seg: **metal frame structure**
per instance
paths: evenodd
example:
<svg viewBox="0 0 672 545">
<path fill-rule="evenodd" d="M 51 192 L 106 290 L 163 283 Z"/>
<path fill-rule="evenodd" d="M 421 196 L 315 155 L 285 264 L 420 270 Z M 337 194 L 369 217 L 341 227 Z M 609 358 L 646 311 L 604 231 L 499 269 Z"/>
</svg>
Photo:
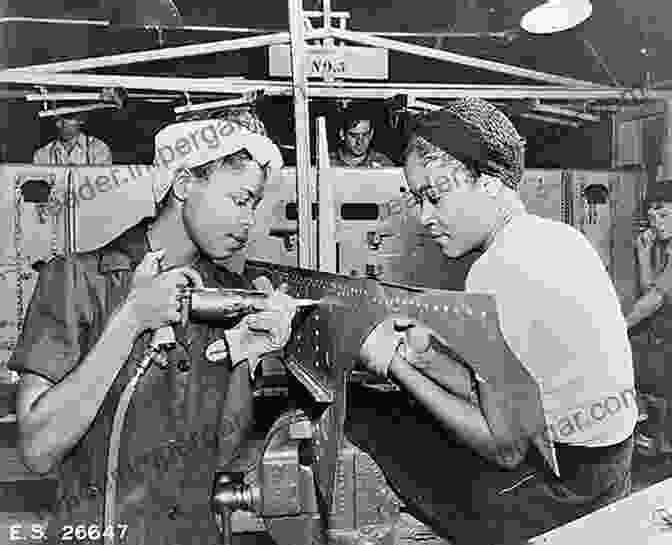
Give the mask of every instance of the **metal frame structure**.
<svg viewBox="0 0 672 545">
<path fill-rule="evenodd" d="M 297 190 L 299 217 L 299 263 L 302 268 L 313 269 L 318 267 L 314 250 L 310 203 L 318 188 L 310 188 L 310 147 L 308 106 L 311 98 L 385 99 L 400 94 L 408 95 L 411 99 L 443 100 L 471 96 L 494 100 L 534 99 L 539 100 L 631 100 L 672 99 L 672 90 L 616 87 L 528 69 L 381 37 L 379 33 L 354 32 L 344 28 L 348 14 L 332 11 L 330 0 L 323 1 L 323 12 L 303 11 L 301 0 L 288 0 L 290 31 L 190 45 L 26 66 L 0 71 L 0 84 L 49 87 L 99 88 L 121 87 L 134 92 L 205 93 L 212 95 L 241 95 L 261 90 L 268 95 L 294 96 L 297 162 Z M 336 41 L 380 48 L 533 80 L 544 85 L 493 85 L 386 83 L 355 83 L 338 81 L 308 82 L 305 70 L 305 42 L 320 39 L 325 47 L 331 47 Z M 193 78 L 83 74 L 76 71 L 122 66 L 144 62 L 175 59 L 267 46 L 289 43 L 292 59 L 292 81 L 248 80 L 241 78 Z M 253 30 L 222 27 L 176 27 L 191 30 L 218 30 L 234 32 L 247 32 Z M 322 18 L 324 28 L 313 30 L 307 18 Z M 109 26 L 106 21 L 67 21 L 66 24 L 90 24 Z M 339 28 L 332 26 L 332 19 L 339 20 Z M 59 20 L 37 20 L 52 23 Z M 0 19 L 0 23 L 16 19 Z"/>
<path fill-rule="evenodd" d="M 296 133 L 299 246 L 299 264 L 302 269 L 318 269 L 327 273 L 335 273 L 333 188 L 330 183 L 326 128 L 323 119 L 318 120 L 318 187 L 311 187 L 309 104 L 310 98 L 351 98 L 382 99 L 401 94 L 409 95 L 409 106 L 431 109 L 438 106 L 422 100 L 443 100 L 469 96 L 498 100 L 532 99 L 541 100 L 610 100 L 672 99 L 672 90 L 655 89 L 643 90 L 603 85 L 415 45 L 396 41 L 369 34 L 331 27 L 331 19 L 339 15 L 331 11 L 329 0 L 324 0 L 324 29 L 306 30 L 305 17 L 315 15 L 302 9 L 301 0 L 288 0 L 290 30 L 286 32 L 200 44 L 29 66 L 0 71 L 0 84 L 30 86 L 31 92 L 24 98 L 35 101 L 80 99 L 84 94 L 66 93 L 67 98 L 32 91 L 34 86 L 88 88 L 122 87 L 135 92 L 138 97 L 151 96 L 152 100 L 183 95 L 187 92 L 214 95 L 224 99 L 223 95 L 243 95 L 261 90 L 268 95 L 293 96 Z M 545 85 L 455 85 L 395 83 L 308 82 L 305 67 L 305 48 L 307 40 L 323 40 L 328 48 L 336 41 L 356 43 L 497 72 L 538 81 Z M 165 60 L 267 46 L 275 44 L 290 44 L 292 59 L 292 82 L 255 81 L 238 78 L 181 78 L 84 74 L 75 72 L 159 60 Z M 419 304 L 419 295 L 412 294 L 402 297 L 402 304 L 417 312 L 431 312 L 429 303 Z M 312 214 L 312 203 L 316 197 L 319 204 L 319 256 L 315 254 Z M 365 300 L 368 311 L 384 306 L 396 310 L 397 299 L 378 298 L 375 305 Z M 358 299 L 371 282 L 350 280 L 362 284 L 358 291 L 349 286 L 348 298 Z M 317 277 L 312 283 L 304 282 L 305 289 L 325 288 L 323 279 Z M 451 304 L 450 309 L 461 320 L 472 319 L 456 306 Z M 471 342 L 472 349 L 488 349 L 483 343 Z M 100 95 L 89 92 L 86 100 L 99 101 Z M 547 107 L 545 113 L 564 115 L 568 112 L 550 111 Z M 333 446 L 327 453 L 335 461 Z M 666 152 L 672 159 L 672 146 Z M 343 331 L 354 331 L 351 324 Z M 321 373 L 330 366 L 320 366 Z M 438 301 L 432 299 L 434 310 Z M 461 334 L 457 340 L 465 340 Z"/>
</svg>

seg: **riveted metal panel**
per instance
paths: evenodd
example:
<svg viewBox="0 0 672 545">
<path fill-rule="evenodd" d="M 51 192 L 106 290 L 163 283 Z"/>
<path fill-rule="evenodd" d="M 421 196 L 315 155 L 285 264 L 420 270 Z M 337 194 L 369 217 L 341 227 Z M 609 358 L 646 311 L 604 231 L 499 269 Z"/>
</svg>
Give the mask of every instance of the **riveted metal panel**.
<svg viewBox="0 0 672 545">
<path fill-rule="evenodd" d="M 555 463 L 546 429 L 539 389 L 533 378 L 512 353 L 501 334 L 494 298 L 488 295 L 425 289 L 385 283 L 369 279 L 354 279 L 337 275 L 257 262 L 248 262 L 248 276 L 267 275 L 275 285 L 286 282 L 292 295 L 317 299 L 324 298 L 324 304 L 312 309 L 305 309 L 296 319 L 293 336 L 286 348 L 287 358 L 300 368 L 323 390 L 334 395 L 319 421 L 317 439 L 318 459 L 316 465 L 318 488 L 327 506 L 332 504 L 338 450 L 342 443 L 346 403 L 346 382 L 364 341 L 375 326 L 390 315 L 408 316 L 422 321 L 444 338 L 457 356 L 469 364 L 487 387 L 487 395 L 482 395 L 483 410 L 494 434 L 513 434 L 516 440 L 532 439 L 553 467 Z"/>
</svg>

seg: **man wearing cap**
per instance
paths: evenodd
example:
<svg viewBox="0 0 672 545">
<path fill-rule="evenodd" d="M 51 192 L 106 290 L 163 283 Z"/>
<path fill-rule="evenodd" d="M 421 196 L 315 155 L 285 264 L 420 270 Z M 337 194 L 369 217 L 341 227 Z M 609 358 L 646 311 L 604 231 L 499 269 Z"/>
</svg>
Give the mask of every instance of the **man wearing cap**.
<svg viewBox="0 0 672 545">
<path fill-rule="evenodd" d="M 639 392 L 651 401 L 648 420 L 643 426 L 644 439 L 648 438 L 655 441 L 657 450 L 667 453 L 672 452 L 672 375 L 669 369 L 669 354 L 672 341 L 672 306 L 668 300 L 672 290 L 672 218 L 672 180 L 656 182 L 647 198 L 649 227 L 639 235 L 635 243 L 638 267 L 640 296 L 627 314 L 626 320 L 630 329 L 635 363 L 636 384 Z"/>
<path fill-rule="evenodd" d="M 38 149 L 33 155 L 33 163 L 40 165 L 112 165 L 112 157 L 110 149 L 103 141 L 95 137 L 86 134 L 81 130 L 84 123 L 84 118 L 81 114 L 68 116 L 61 116 L 56 118 L 56 126 L 58 133 L 57 139 Z"/>
<path fill-rule="evenodd" d="M 423 324 L 407 319 L 387 320 L 376 327 L 362 347 L 361 358 L 368 369 L 398 382 L 422 407 L 441 412 L 441 428 L 435 418 L 417 412 L 408 420 L 397 411 L 386 428 L 383 416 L 369 415 L 368 433 L 357 432 L 358 415 L 351 415 L 350 439 L 371 452 L 413 512 L 455 543 L 504 544 L 531 537 L 581 516 L 629 493 L 632 434 L 637 416 L 634 398 L 632 357 L 625 322 L 613 284 L 592 244 L 573 227 L 526 213 L 516 190 L 523 172 L 523 141 L 509 120 L 491 104 L 477 99 L 464 99 L 418 119 L 405 154 L 406 179 L 421 208 L 421 221 L 447 257 L 458 257 L 475 248 L 485 250 L 468 272 L 466 291 L 494 294 L 502 335 L 515 356 L 538 383 L 547 428 L 538 431 L 547 435 L 552 464 L 525 436 L 516 441 L 516 399 L 500 400 L 501 414 L 508 418 L 499 422 L 483 409 L 498 387 L 473 373 L 470 363 Z M 394 438 L 400 437 L 417 449 L 400 449 Z M 496 360 L 479 365 L 498 365 Z"/>
<path fill-rule="evenodd" d="M 51 260 L 41 271 L 21 336 L 8 366 L 21 374 L 17 405 L 20 450 L 26 466 L 39 473 L 58 472 L 59 498 L 48 526 L 49 544 L 75 539 L 82 543 L 100 543 L 103 538 L 131 545 L 185 545 L 217 542 L 217 530 L 209 510 L 209 497 L 215 469 L 229 469 L 252 419 L 251 371 L 259 356 L 282 348 L 289 337 L 292 315 L 287 295 L 276 291 L 270 298 L 275 308 L 227 329 L 224 324 L 180 323 L 178 292 L 181 285 L 251 289 L 250 282 L 230 269 L 231 260 L 245 247 L 267 179 L 282 163 L 280 152 L 269 138 L 231 119 L 198 121 L 167 126 L 156 136 L 157 152 L 161 147 L 175 151 L 172 163 L 156 167 L 161 174 L 155 178 L 157 216 L 142 221 L 99 250 Z M 167 352 L 168 367 L 152 366 L 136 388 L 118 444 L 118 469 L 108 475 L 108 453 L 113 453 L 110 438 L 121 395 L 143 357 L 154 330 L 172 325 L 177 346 Z M 108 515 L 115 510 L 114 527 L 106 527 Z M 116 495 L 109 492 L 112 478 L 116 484 Z M 187 154 L 185 140 L 193 148 Z"/>
</svg>

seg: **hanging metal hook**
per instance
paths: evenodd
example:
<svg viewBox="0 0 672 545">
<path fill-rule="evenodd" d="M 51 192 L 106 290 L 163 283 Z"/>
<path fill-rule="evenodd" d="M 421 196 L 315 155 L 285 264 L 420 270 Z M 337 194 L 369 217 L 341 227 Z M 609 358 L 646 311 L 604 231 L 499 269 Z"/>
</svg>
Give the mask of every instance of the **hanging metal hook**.
<svg viewBox="0 0 672 545">
<path fill-rule="evenodd" d="M 47 97 L 48 95 L 48 91 L 46 87 L 42 86 L 38 86 L 37 89 L 38 93 L 44 97 L 44 99 L 42 102 L 42 109 L 44 110 L 48 110 L 49 108 Z"/>
<path fill-rule="evenodd" d="M 157 35 L 157 40 L 159 47 L 163 47 L 165 44 L 165 30 L 162 26 L 158 25 L 147 25 L 145 28 L 151 31 L 156 31 Z"/>
</svg>

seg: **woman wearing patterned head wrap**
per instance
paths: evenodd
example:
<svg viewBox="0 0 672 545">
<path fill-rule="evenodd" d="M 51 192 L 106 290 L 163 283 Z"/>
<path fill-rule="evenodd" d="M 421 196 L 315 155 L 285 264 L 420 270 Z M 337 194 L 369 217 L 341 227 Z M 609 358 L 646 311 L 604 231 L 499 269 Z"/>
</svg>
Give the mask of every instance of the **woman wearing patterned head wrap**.
<svg viewBox="0 0 672 545">
<path fill-rule="evenodd" d="M 531 437 L 520 434 L 530 420 L 523 403 L 497 395 L 497 385 L 477 378 L 462 357 L 435 332 L 419 323 L 382 323 L 365 342 L 360 356 L 369 370 L 399 381 L 432 416 L 416 413 L 406 421 L 397 417 L 391 427 L 378 415 L 353 415 L 350 439 L 370 450 L 414 512 L 457 543 L 500 544 L 525 539 L 579 517 L 629 493 L 632 434 L 637 416 L 631 353 L 625 324 L 614 287 L 595 249 L 582 234 L 570 226 L 526 213 L 516 190 L 523 172 L 523 141 L 509 120 L 492 105 L 479 99 L 463 99 L 417 120 L 406 151 L 405 178 L 421 207 L 422 222 L 446 255 L 457 258 L 477 247 L 484 251 L 469 271 L 465 290 L 494 295 L 502 334 L 510 349 L 539 385 L 543 415 L 536 416 L 538 433 Z M 358 434 L 356 422 L 368 417 L 367 433 Z M 407 454 L 396 442 L 397 437 L 416 448 Z M 498 366 L 495 359 L 478 365 Z M 416 459 L 419 446 L 423 460 Z"/>
</svg>

